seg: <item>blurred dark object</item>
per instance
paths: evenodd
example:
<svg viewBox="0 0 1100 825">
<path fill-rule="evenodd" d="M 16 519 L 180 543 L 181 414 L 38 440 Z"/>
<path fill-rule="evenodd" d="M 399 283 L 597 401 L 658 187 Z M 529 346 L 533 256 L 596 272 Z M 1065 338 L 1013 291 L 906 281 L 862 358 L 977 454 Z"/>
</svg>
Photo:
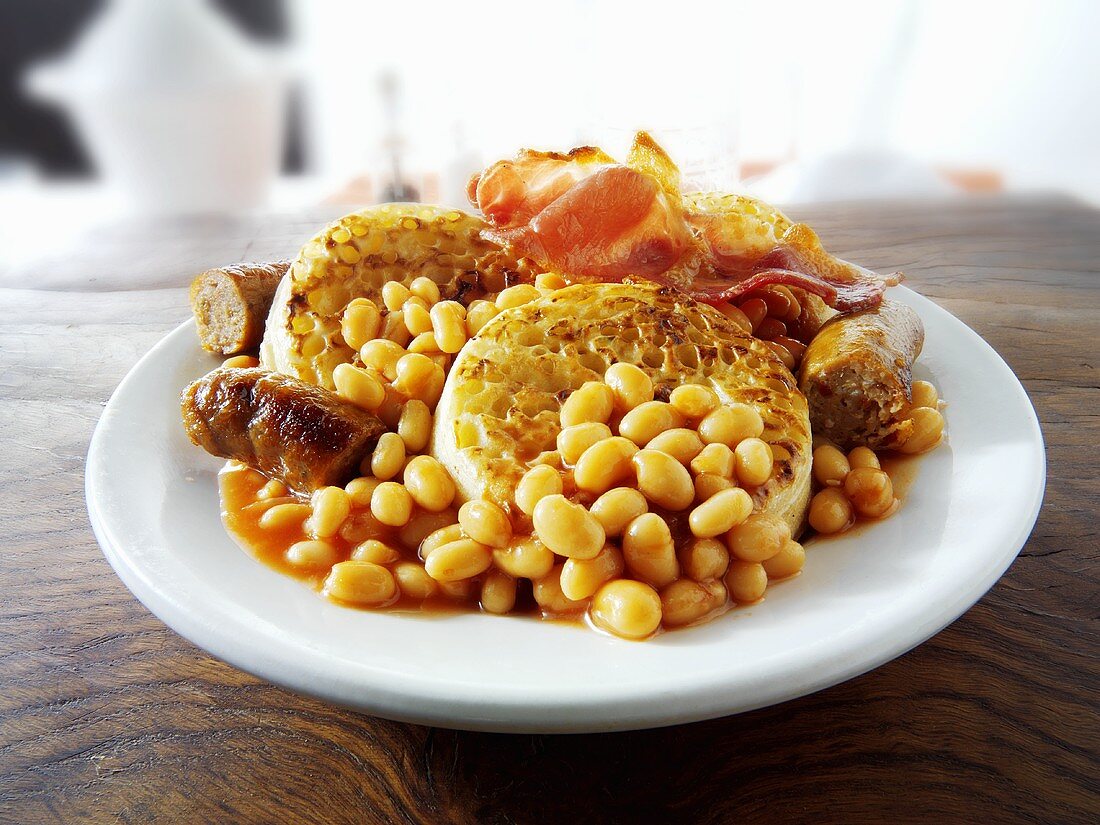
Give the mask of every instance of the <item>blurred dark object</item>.
<svg viewBox="0 0 1100 825">
<path fill-rule="evenodd" d="M 67 120 L 60 111 L 27 99 L 20 90 L 21 76 L 27 65 L 64 51 L 93 17 L 100 13 L 107 0 L 3 0 L 0 4 L 0 156 L 15 156 L 30 160 L 45 177 L 86 176 L 92 173 L 91 164 Z M 214 0 L 213 5 L 229 14 L 242 30 L 255 37 L 277 43 L 287 41 L 289 24 L 285 0 Z M 302 165 L 301 120 L 297 95 L 292 93 L 288 110 L 289 124 L 282 168 L 291 172 L 300 171 Z"/>
<path fill-rule="evenodd" d="M 416 187 L 403 176 L 401 169 L 401 157 L 407 146 L 400 129 L 401 97 L 400 82 L 396 73 L 392 71 L 386 71 L 379 78 L 379 90 L 382 100 L 384 114 L 387 126 L 387 133 L 383 141 L 383 149 L 389 158 L 390 178 L 383 188 L 382 195 L 382 202 L 419 202 L 420 195 Z"/>
</svg>

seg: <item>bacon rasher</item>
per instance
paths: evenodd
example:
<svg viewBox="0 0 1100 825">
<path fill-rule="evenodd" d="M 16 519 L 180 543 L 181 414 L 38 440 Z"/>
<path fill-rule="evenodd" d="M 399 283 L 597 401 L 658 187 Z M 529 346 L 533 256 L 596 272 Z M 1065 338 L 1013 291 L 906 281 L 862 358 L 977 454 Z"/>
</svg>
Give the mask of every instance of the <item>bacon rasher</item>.
<svg viewBox="0 0 1100 825">
<path fill-rule="evenodd" d="M 644 132 L 639 132 L 625 164 L 618 164 L 598 148 L 583 147 L 566 154 L 522 150 L 514 159 L 497 162 L 471 181 L 468 194 L 493 226 L 484 236 L 574 280 L 619 281 L 631 275 L 669 283 L 710 304 L 731 301 L 769 284 L 788 284 L 815 294 L 840 311 L 853 311 L 878 305 L 887 286 L 898 283 L 898 274 L 884 277 L 828 254 L 807 224 L 794 223 L 773 207 L 745 196 L 704 193 L 680 194 L 678 170 L 666 153 Z"/>
</svg>

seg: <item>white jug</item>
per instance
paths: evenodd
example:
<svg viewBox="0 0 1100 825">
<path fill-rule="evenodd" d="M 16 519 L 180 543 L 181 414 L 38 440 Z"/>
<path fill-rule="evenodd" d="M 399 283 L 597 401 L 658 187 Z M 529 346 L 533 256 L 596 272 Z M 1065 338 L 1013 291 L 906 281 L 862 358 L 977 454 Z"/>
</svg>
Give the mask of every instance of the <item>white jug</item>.
<svg viewBox="0 0 1100 825">
<path fill-rule="evenodd" d="M 32 67 L 25 80 L 30 94 L 59 105 L 68 112 L 97 169 L 133 209 L 147 214 L 237 210 L 261 205 L 281 160 L 287 78 L 277 54 L 251 42 L 204 0 L 112 0 L 101 15 L 92 22 L 71 52 L 61 59 Z"/>
</svg>

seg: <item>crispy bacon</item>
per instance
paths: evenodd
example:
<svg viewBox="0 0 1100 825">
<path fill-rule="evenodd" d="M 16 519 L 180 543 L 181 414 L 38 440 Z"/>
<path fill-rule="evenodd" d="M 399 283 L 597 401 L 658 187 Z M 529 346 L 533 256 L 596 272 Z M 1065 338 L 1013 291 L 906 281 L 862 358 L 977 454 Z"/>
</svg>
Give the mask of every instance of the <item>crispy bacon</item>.
<svg viewBox="0 0 1100 825">
<path fill-rule="evenodd" d="M 523 149 L 514 159 L 499 161 L 471 179 L 467 188 L 467 196 L 494 226 L 507 228 L 525 225 L 578 182 L 606 166 L 614 164 L 614 160 L 596 147 L 581 147 L 567 153 L 543 152 Z"/>
<path fill-rule="evenodd" d="M 486 231 L 485 236 L 539 262 L 543 266 L 581 278 L 616 281 L 631 275 L 655 279 L 670 269 L 680 258 L 692 238 L 682 218 L 653 178 L 624 166 L 609 166 L 580 181 L 542 210 L 527 224 L 508 229 Z"/>
<path fill-rule="evenodd" d="M 829 305 L 844 313 L 877 306 L 880 302 L 887 286 L 897 284 L 900 276 L 894 274 L 884 277 L 851 263 L 837 258 L 826 252 L 815 232 L 805 224 L 791 224 L 787 223 L 777 243 L 753 249 L 747 244 L 738 255 L 728 251 L 729 235 L 716 239 L 703 232 L 703 238 L 709 245 L 712 272 L 699 274 L 693 279 L 691 294 L 699 300 L 709 303 L 733 301 L 768 284 L 782 284 L 799 287 L 820 297 Z"/>
<path fill-rule="evenodd" d="M 897 284 L 900 275 L 883 277 L 826 253 L 817 236 L 806 224 L 795 224 L 769 205 L 738 195 L 679 195 L 679 171 L 660 147 L 645 132 L 639 132 L 625 165 L 617 164 L 601 150 L 585 147 L 566 154 L 523 151 L 514 160 L 500 161 L 470 181 L 468 194 L 493 226 L 482 235 L 575 280 L 619 281 L 631 275 L 671 284 L 708 303 L 728 302 L 769 284 L 781 283 L 801 287 L 843 312 L 877 306 L 887 285 Z"/>
</svg>

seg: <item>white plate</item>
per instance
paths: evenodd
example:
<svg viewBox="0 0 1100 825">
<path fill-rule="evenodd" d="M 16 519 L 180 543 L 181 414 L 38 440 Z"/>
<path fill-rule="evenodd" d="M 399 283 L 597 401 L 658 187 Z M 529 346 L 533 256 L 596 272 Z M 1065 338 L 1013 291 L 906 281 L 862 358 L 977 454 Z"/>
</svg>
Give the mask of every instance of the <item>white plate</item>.
<svg viewBox="0 0 1100 825">
<path fill-rule="evenodd" d="M 846 536 L 810 545 L 803 574 L 770 589 L 763 603 L 733 611 L 708 624 L 632 644 L 577 626 L 479 614 L 423 616 L 351 610 L 328 603 L 307 586 L 275 572 L 249 556 L 227 536 L 220 521 L 216 474 L 222 463 L 189 443 L 181 425 L 178 397 L 183 386 L 219 363 L 200 349 L 191 323 L 184 324 L 158 343 L 128 374 L 105 409 L 88 450 L 86 489 L 92 525 L 109 561 L 132 592 L 170 627 L 214 655 L 273 683 L 380 716 L 448 727 L 498 731 L 580 732 L 643 728 L 701 720 L 766 706 L 820 690 L 886 663 L 928 638 L 964 612 L 994 584 L 1021 548 L 1035 522 L 1044 487 L 1046 454 L 1031 403 L 1010 369 L 976 333 L 926 299 L 901 287 L 890 294 L 918 309 L 928 331 L 919 374 L 932 377 L 946 400 L 949 441 L 923 458 L 898 514 Z"/>
</svg>

